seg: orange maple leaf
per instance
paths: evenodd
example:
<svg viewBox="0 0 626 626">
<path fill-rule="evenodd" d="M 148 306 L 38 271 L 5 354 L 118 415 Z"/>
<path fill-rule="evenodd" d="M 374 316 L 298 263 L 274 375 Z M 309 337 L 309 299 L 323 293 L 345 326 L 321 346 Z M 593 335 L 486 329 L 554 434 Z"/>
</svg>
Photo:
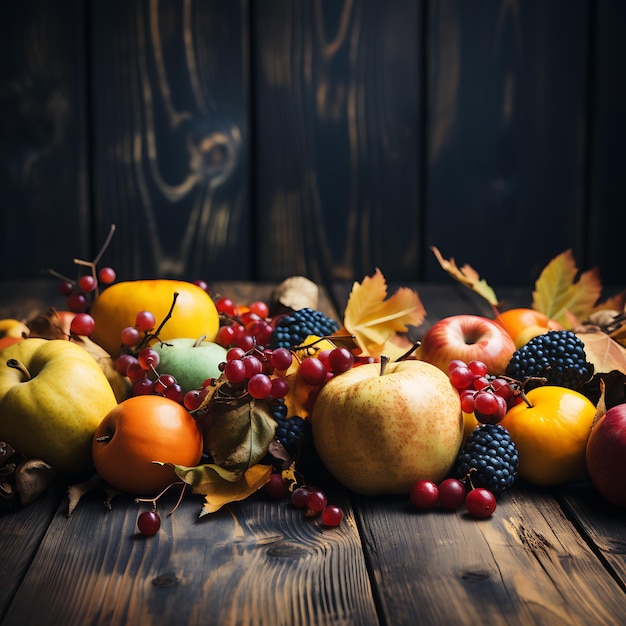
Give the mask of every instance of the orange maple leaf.
<svg viewBox="0 0 626 626">
<path fill-rule="evenodd" d="M 377 268 L 373 276 L 364 278 L 362 283 L 354 282 L 344 314 L 344 325 L 346 330 L 353 335 L 363 354 L 376 357 L 382 354 L 387 343 L 398 333 L 406 332 L 409 325 L 416 326 L 420 325 L 424 319 L 426 312 L 417 292 L 407 287 L 401 287 L 388 299 L 387 283 L 381 271 Z"/>
</svg>

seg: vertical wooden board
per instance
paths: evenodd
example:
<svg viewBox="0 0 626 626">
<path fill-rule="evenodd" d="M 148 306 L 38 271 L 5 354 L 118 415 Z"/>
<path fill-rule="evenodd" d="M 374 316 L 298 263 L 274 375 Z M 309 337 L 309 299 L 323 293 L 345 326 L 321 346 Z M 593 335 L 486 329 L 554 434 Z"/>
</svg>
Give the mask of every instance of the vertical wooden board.
<svg viewBox="0 0 626 626">
<path fill-rule="evenodd" d="M 362 526 L 363 542 L 374 576 L 374 585 L 380 591 L 379 602 L 382 624 L 473 624 L 516 625 L 611 624 L 617 626 L 624 623 L 624 592 L 561 512 L 557 504 L 546 492 L 519 488 L 500 496 L 497 509 L 490 519 L 476 521 L 461 509 L 454 511 L 439 509 L 420 512 L 411 508 L 406 499 L 390 498 L 384 507 L 380 501 L 359 497 L 354 504 L 357 519 Z M 402 574 L 409 571 L 414 574 L 410 577 Z"/>
<path fill-rule="evenodd" d="M 425 245 L 437 245 L 444 255 L 474 266 L 490 284 L 531 285 L 550 258 L 571 247 L 577 258 L 582 258 L 585 241 L 585 169 L 587 154 L 585 138 L 588 3 L 584 0 L 561 2 L 487 0 L 478 6 L 458 0 L 430 3 L 429 35 L 427 207 Z M 441 276 L 435 258 L 428 256 L 426 279 L 433 280 Z"/>
<path fill-rule="evenodd" d="M 395 0 L 383 3 L 361 0 L 291 2 L 287 0 L 263 0 L 253 3 L 253 60 L 255 144 L 254 159 L 259 241 L 257 264 L 262 280 L 276 280 L 297 272 L 328 285 L 332 279 L 357 280 L 380 264 L 391 278 L 415 280 L 419 262 L 421 102 L 421 1 Z"/>
<path fill-rule="evenodd" d="M 624 287 L 626 272 L 623 256 L 624 238 L 626 231 L 626 151 L 624 147 L 626 143 L 626 84 L 619 77 L 623 72 L 623 63 L 626 53 L 626 4 L 620 0 L 601 0 L 595 3 L 595 26 L 592 76 L 591 80 L 593 117 L 591 124 L 592 136 L 590 149 L 591 175 L 589 249 L 589 265 L 597 265 L 604 284 Z"/>
<path fill-rule="evenodd" d="M 42 269 L 52 267 L 61 272 L 73 271 L 72 257 L 89 255 L 91 249 L 86 150 L 84 82 L 84 3 L 77 0 L 60 0 L 52 5 L 44 0 L 26 0 L 19 2 L 3 2 L 0 6 L 0 278 L 30 278 L 39 276 Z"/>
<path fill-rule="evenodd" d="M 293 624 L 379 624 L 352 509 L 345 497 L 336 501 L 347 513 L 340 528 L 324 528 L 285 501 L 275 502 L 260 494 L 199 519 L 202 499 L 188 497 L 170 517 L 165 514 L 175 504 L 175 497 L 158 501 L 163 523 L 157 535 L 147 538 L 136 534 L 137 513 L 148 508 L 121 496 L 113 500 L 113 509 L 107 512 L 94 493 L 81 500 L 71 518 L 66 520 L 61 509 L 54 519 L 33 563 L 4 619 L 4 623 L 89 624 L 167 625 L 177 623 L 189 625 L 262 624 L 288 625 Z M 54 554 L 65 554 L 65 559 L 49 558 Z M 69 598 L 66 590 L 75 591 Z"/>
<path fill-rule="evenodd" d="M 113 222 L 119 227 L 106 258 L 116 266 L 122 278 L 168 277 L 206 280 L 248 278 L 250 238 L 246 88 L 248 31 L 246 2 L 189 0 L 185 2 L 136 0 L 129 2 L 100 2 L 91 4 L 92 94 L 94 131 L 97 228 L 102 240 Z"/>
</svg>

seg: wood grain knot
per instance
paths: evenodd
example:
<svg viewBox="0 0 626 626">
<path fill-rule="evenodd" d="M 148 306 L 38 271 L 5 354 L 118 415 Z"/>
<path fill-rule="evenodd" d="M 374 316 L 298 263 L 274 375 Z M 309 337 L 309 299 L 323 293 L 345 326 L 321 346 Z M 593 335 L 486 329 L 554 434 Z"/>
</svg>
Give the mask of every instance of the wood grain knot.
<svg viewBox="0 0 626 626">
<path fill-rule="evenodd" d="M 300 544 L 288 541 L 279 541 L 272 544 L 267 550 L 268 556 L 282 558 L 301 558 L 311 553 L 310 549 Z"/>
<path fill-rule="evenodd" d="M 172 572 L 168 572 L 157 576 L 152 580 L 152 584 L 157 587 L 169 587 L 177 585 L 180 583 L 180 579 Z"/>
<path fill-rule="evenodd" d="M 230 136 L 222 132 L 214 132 L 207 134 L 200 134 L 196 132 L 191 134 L 188 140 L 190 156 L 190 169 L 198 174 L 202 180 L 211 180 L 215 185 L 216 181 L 223 181 L 228 177 L 236 165 L 237 153 L 236 141 Z"/>
</svg>

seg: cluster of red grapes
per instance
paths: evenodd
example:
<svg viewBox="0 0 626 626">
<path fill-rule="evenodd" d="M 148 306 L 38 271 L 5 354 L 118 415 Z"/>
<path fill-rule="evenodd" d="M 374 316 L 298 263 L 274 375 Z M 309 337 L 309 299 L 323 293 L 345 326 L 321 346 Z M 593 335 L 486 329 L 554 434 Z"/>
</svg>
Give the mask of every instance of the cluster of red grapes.
<svg viewBox="0 0 626 626">
<path fill-rule="evenodd" d="M 224 347 L 238 347 L 247 352 L 255 347 L 268 345 L 272 334 L 273 328 L 269 319 L 269 307 L 265 302 L 259 301 L 252 302 L 245 311 L 240 311 L 231 299 L 223 297 L 216 300 L 215 304 L 221 318 L 230 322 L 221 325 L 215 341 Z"/>
<path fill-rule="evenodd" d="M 83 314 L 89 309 L 90 303 L 90 298 L 96 290 L 99 282 L 107 286 L 116 280 L 116 273 L 114 269 L 110 267 L 103 267 L 96 272 L 82 275 L 76 282 L 64 278 L 59 285 L 59 292 L 66 300 L 68 310 L 75 313 Z M 76 333 L 79 334 L 89 334 L 87 333 Z"/>
<path fill-rule="evenodd" d="M 462 410 L 466 413 L 474 413 L 477 421 L 486 424 L 496 424 L 502 420 L 510 407 L 521 400 L 519 383 L 504 377 L 489 375 L 487 365 L 480 361 L 473 361 L 466 363 L 460 360 L 452 360 L 449 365 L 448 370 L 451 383 L 459 391 Z"/>
<path fill-rule="evenodd" d="M 432 509 L 438 506 L 448 510 L 457 510 L 463 503 L 471 516 L 478 519 L 484 519 L 490 517 L 496 509 L 496 499 L 493 493 L 487 489 L 479 487 L 467 491 L 464 483 L 456 478 L 447 478 L 438 485 L 430 480 L 422 479 L 415 482 L 411 487 L 409 495 L 411 504 L 418 509 Z"/>
<path fill-rule="evenodd" d="M 292 351 L 285 348 L 272 349 L 268 347 L 273 330 L 267 304 L 261 301 L 254 301 L 242 311 L 231 299 L 223 297 L 216 301 L 216 307 L 222 318 L 229 322 L 221 324 L 215 342 L 228 349 L 223 369 L 224 376 L 234 388 L 246 386 L 248 393 L 255 399 L 273 398 L 278 399 L 285 397 L 289 391 L 289 385 L 284 375 L 291 366 L 294 358 Z M 349 370 L 354 366 L 355 357 L 348 349 L 341 347 L 330 349 L 323 349 L 311 356 L 307 356 L 300 361 L 297 371 L 297 378 L 317 392 L 333 376 Z"/>
<path fill-rule="evenodd" d="M 135 325 L 123 328 L 120 334 L 120 339 L 125 351 L 115 360 L 115 367 L 118 373 L 129 378 L 132 384 L 132 395 L 161 395 L 183 404 L 185 396 L 182 388 L 173 375 L 165 373 L 159 373 L 157 369 L 160 362 L 160 356 L 158 352 L 149 346 L 143 347 L 145 340 L 155 328 L 156 322 L 154 314 L 149 311 L 140 311 L 135 317 Z"/>
<path fill-rule="evenodd" d="M 225 362 L 221 366 L 225 378 L 234 390 L 246 389 L 250 396 L 260 400 L 264 399 L 277 400 L 285 397 L 290 389 L 286 374 L 293 362 L 294 353 L 286 348 L 253 348 L 247 351 L 240 347 L 236 346 L 228 349 Z M 336 347 L 331 349 L 321 350 L 314 356 L 307 356 L 300 361 L 296 374 L 297 378 L 316 392 L 331 378 L 350 369 L 354 364 L 354 355 L 344 347 Z M 186 405 L 189 410 L 195 409 Z"/>
<path fill-rule="evenodd" d="M 290 499 L 291 503 L 295 508 L 305 510 L 305 517 L 316 517 L 319 515 L 323 525 L 330 527 L 338 526 L 341 522 L 343 518 L 343 512 L 341 508 L 335 505 L 329 504 L 325 493 L 321 490 L 311 486 L 302 485 L 297 487 L 291 492 Z M 270 475 L 270 480 L 264 487 L 265 492 L 271 497 L 277 499 L 284 499 L 289 493 L 287 484 L 280 473 L 274 473 Z"/>
<path fill-rule="evenodd" d="M 91 298 L 96 290 L 99 283 L 107 285 L 113 283 L 116 278 L 115 270 L 110 267 L 103 267 L 97 272 L 82 275 L 76 282 L 63 278 L 59 284 L 59 293 L 66 298 L 67 309 L 71 312 L 76 314 L 71 322 L 70 329 L 71 333 L 81 336 L 89 336 L 95 328 L 95 322 L 93 318 L 88 312 L 91 302 Z"/>
</svg>

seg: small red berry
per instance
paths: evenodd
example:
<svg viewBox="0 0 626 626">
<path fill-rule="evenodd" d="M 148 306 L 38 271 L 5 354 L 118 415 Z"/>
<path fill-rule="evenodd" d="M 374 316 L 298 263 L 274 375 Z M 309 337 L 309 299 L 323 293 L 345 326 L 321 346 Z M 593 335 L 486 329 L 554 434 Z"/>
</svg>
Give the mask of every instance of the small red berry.
<svg viewBox="0 0 626 626">
<path fill-rule="evenodd" d="M 439 490 L 436 484 L 432 480 L 419 479 L 411 486 L 409 494 L 410 501 L 413 506 L 420 509 L 427 509 L 434 508 L 437 504 L 439 496 Z"/>
<path fill-rule="evenodd" d="M 473 517 L 479 519 L 484 519 L 490 517 L 494 512 L 496 508 L 496 499 L 493 493 L 484 488 L 475 488 L 468 493 L 465 499 L 465 504 L 469 514 Z"/>
<path fill-rule="evenodd" d="M 137 522 L 137 526 L 140 533 L 145 536 L 152 536 L 156 534 L 160 528 L 161 522 L 159 515 L 156 511 L 145 511 L 139 515 Z"/>
</svg>

